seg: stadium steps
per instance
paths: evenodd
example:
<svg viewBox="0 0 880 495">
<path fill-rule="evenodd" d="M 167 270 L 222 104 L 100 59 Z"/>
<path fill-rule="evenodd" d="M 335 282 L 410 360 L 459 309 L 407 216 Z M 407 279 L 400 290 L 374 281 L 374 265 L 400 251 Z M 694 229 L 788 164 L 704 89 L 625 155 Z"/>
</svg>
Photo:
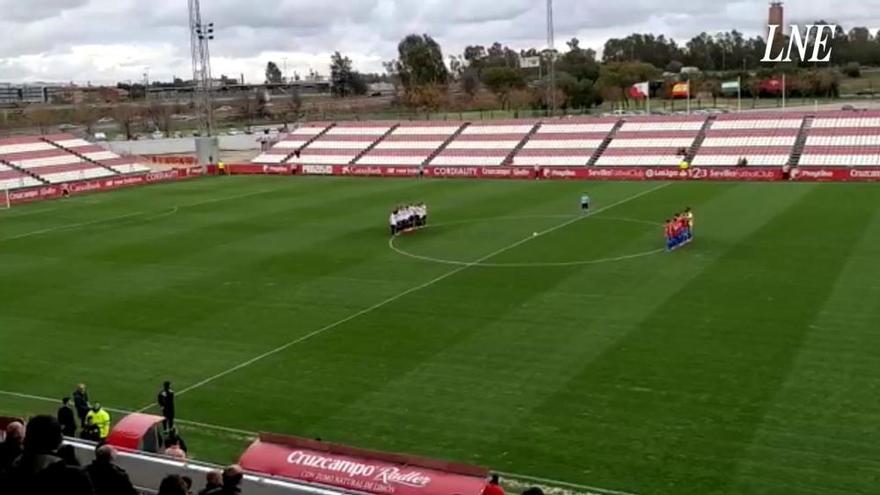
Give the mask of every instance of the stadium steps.
<svg viewBox="0 0 880 495">
<path fill-rule="evenodd" d="M 522 139 L 517 145 L 506 157 L 502 163 L 502 166 L 509 166 L 513 165 L 514 161 L 514 157 L 523 149 L 532 137 L 538 132 L 542 125 L 542 122 L 537 122 L 532 128 Z"/>
<path fill-rule="evenodd" d="M 107 170 L 111 172 L 115 175 L 119 175 L 121 173 L 111 167 L 103 164 L 84 155 L 72 149 L 63 146 L 55 142 L 45 138 L 40 137 L 40 140 L 48 144 L 66 152 L 76 156 L 85 162 L 87 162 L 93 165 Z"/>
<path fill-rule="evenodd" d="M 589 160 L 586 166 L 595 166 L 598 161 L 610 145 L 617 133 L 623 126 L 626 122 L 625 119 L 619 119 L 600 145 L 595 151 Z"/>
<path fill-rule="evenodd" d="M 0 159 L 0 164 L 4 165 L 12 169 L 22 173 L 39 181 L 43 184 L 50 184 L 50 182 L 37 174 L 33 172 L 28 169 L 17 166 L 12 163 L 2 159 Z"/>
<path fill-rule="evenodd" d="M 447 148 L 449 144 L 459 137 L 464 131 L 467 128 L 471 125 L 470 122 L 465 122 L 460 126 L 458 130 L 451 135 L 436 149 L 424 160 L 420 166 L 423 167 L 427 166 L 431 161 Z"/>
<path fill-rule="evenodd" d="M 367 147 L 355 156 L 349 163 L 351 165 L 355 164 L 365 155 L 373 150 L 382 142 L 396 130 L 402 125 L 398 123 L 389 128 L 386 132 Z"/>
<path fill-rule="evenodd" d="M 815 117 L 814 115 L 806 115 L 800 128 L 799 133 L 791 152 L 788 163 L 789 167 L 798 167 L 802 156 L 805 145 Z"/>
<path fill-rule="evenodd" d="M 298 149 L 300 152 L 325 135 L 332 129 L 338 125 L 335 123 L 330 123 L 327 127 L 317 134 L 309 139 Z M 285 164 L 289 163 L 289 160 L 295 156 L 297 149 L 288 153 L 280 163 Z"/>
<path fill-rule="evenodd" d="M 713 124 L 717 119 L 717 115 L 710 115 L 704 123 L 699 133 L 695 138 L 693 143 L 686 154 L 685 160 L 688 164 L 692 163 L 696 156 L 699 152 L 704 141 L 705 141 L 707 133 L 711 128 Z"/>
</svg>

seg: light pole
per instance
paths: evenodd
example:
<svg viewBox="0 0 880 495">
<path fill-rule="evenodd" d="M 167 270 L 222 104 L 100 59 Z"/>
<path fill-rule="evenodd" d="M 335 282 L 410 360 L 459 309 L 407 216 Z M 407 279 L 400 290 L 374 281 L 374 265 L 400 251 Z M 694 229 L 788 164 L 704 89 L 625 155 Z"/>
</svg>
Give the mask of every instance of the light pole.
<svg viewBox="0 0 880 495">
<path fill-rule="evenodd" d="M 555 115 L 557 104 L 556 97 L 555 48 L 555 34 L 554 21 L 553 0 L 547 0 L 547 42 L 550 59 L 549 64 L 549 69 L 548 102 L 550 106 L 551 115 Z"/>
</svg>

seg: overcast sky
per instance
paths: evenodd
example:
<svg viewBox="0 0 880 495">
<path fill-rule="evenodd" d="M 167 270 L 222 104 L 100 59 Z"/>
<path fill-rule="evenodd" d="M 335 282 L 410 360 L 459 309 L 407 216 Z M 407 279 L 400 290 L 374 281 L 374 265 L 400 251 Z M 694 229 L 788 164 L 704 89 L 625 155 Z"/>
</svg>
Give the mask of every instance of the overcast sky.
<svg viewBox="0 0 880 495">
<path fill-rule="evenodd" d="M 217 25 L 217 39 L 212 46 L 214 74 L 243 75 L 250 81 L 262 81 L 266 61 L 287 59 L 288 75 L 307 73 L 310 68 L 326 74 L 330 52 L 338 49 L 351 57 L 360 71 L 381 71 L 381 61 L 395 57 L 397 42 L 408 33 L 429 33 L 441 43 L 446 57 L 460 53 L 467 44 L 490 44 L 496 40 L 518 49 L 545 45 L 545 1 L 537 0 L 202 0 L 203 19 Z M 186 0 L 0 0 L 0 31 L 5 35 L 0 47 L 0 81 L 46 81 L 107 82 L 142 79 L 146 69 L 152 79 L 191 78 Z M 636 32 L 666 33 L 681 42 L 702 31 L 713 32 L 735 28 L 749 35 L 759 34 L 767 20 L 767 0 L 709 0 L 685 2 L 646 0 L 555 0 L 557 45 L 576 35 L 587 46 L 600 49 L 606 39 Z M 880 0 L 794 0 L 786 3 L 786 22 L 807 22 L 822 18 L 845 26 L 865 25 L 875 31 L 880 27 Z"/>
</svg>

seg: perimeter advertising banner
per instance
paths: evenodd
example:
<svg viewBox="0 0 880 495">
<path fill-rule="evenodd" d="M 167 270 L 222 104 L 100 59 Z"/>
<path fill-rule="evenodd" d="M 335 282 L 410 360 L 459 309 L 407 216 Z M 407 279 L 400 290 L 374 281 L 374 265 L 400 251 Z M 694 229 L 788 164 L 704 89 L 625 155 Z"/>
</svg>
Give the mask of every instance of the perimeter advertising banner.
<svg viewBox="0 0 880 495">
<path fill-rule="evenodd" d="M 292 437 L 263 434 L 244 453 L 238 463 L 247 471 L 373 494 L 416 495 L 480 495 L 486 485 L 487 470 L 477 467 L 400 455 L 368 451 L 340 445 Z"/>
<path fill-rule="evenodd" d="M 675 167 L 548 167 L 539 169 L 523 167 L 486 167 L 452 166 L 448 167 L 424 167 L 421 176 L 435 178 L 460 178 L 553 179 L 628 181 L 650 180 L 661 181 L 780 181 L 784 179 L 781 167 L 692 167 L 686 171 Z M 801 167 L 793 173 L 793 181 L 880 181 L 880 167 Z M 305 175 L 328 175 L 384 177 L 419 177 L 419 168 L 403 166 L 328 166 L 302 166 L 298 172 Z"/>
<path fill-rule="evenodd" d="M 62 196 L 65 189 L 71 194 L 77 194 L 163 182 L 178 180 L 203 175 L 203 170 L 197 166 L 189 169 L 176 169 L 137 175 L 131 175 L 73 182 L 64 184 L 41 186 L 30 188 L 14 190 L 9 192 L 10 200 L 12 204 L 58 198 Z"/>
</svg>

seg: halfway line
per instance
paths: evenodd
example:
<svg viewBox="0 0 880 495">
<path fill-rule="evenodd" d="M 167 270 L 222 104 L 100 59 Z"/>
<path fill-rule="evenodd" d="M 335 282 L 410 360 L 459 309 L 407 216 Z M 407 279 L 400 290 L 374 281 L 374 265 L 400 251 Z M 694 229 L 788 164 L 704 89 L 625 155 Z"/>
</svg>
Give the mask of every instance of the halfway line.
<svg viewBox="0 0 880 495">
<path fill-rule="evenodd" d="M 474 261 L 467 263 L 440 276 L 413 287 L 357 312 L 347 317 L 320 328 L 232 367 L 200 381 L 179 391 L 176 395 L 182 395 L 274 355 L 287 349 L 333 329 L 394 302 L 410 294 L 434 285 L 463 271 L 476 266 L 494 257 L 516 248 L 536 238 L 535 236 L 531 236 L 492 252 Z M 632 201 L 661 189 L 668 187 L 672 183 L 665 183 L 599 209 L 592 213 L 594 215 Z M 539 237 L 561 229 L 590 216 L 585 215 L 573 218 L 539 233 Z M 149 404 L 137 410 L 141 413 L 151 408 L 154 404 Z"/>
</svg>

